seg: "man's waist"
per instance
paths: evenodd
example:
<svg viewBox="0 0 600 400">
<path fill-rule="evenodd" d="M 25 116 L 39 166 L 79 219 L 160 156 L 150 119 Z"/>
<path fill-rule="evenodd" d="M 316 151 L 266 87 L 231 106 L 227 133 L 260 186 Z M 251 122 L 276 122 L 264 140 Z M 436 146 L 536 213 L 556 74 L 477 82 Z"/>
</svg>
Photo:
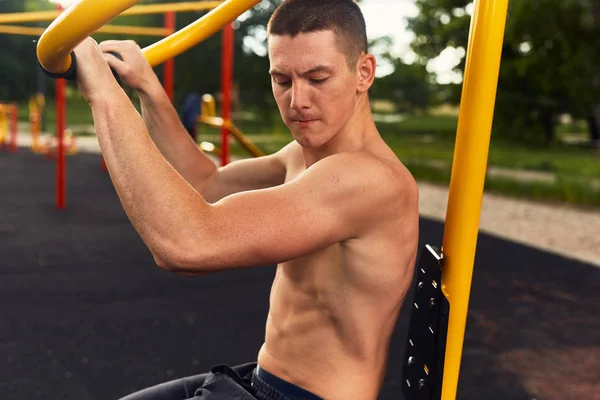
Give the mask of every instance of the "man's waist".
<svg viewBox="0 0 600 400">
<path fill-rule="evenodd" d="M 319 349 L 306 347 L 302 356 L 288 356 L 267 349 L 267 343 L 265 343 L 260 350 L 258 357 L 258 365 L 264 370 L 277 377 L 323 398 L 332 399 L 344 398 L 341 393 L 349 393 L 353 395 L 345 398 L 376 398 L 381 385 L 381 378 L 385 371 L 385 362 L 370 362 L 370 360 L 358 360 L 345 354 L 338 357 L 333 356 L 329 353 L 320 355 Z M 359 393 L 368 393 L 373 395 L 354 397 Z"/>
</svg>

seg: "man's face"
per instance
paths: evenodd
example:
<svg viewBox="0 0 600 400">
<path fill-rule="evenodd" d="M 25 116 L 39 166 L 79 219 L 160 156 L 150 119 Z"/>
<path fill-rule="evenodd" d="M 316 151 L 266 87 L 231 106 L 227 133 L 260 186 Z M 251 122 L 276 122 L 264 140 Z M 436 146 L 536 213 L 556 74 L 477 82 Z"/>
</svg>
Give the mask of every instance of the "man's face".
<svg viewBox="0 0 600 400">
<path fill-rule="evenodd" d="M 298 143 L 307 148 L 318 148 L 325 144 L 343 128 L 353 114 L 356 105 L 358 76 L 356 69 L 350 70 L 345 56 L 338 48 L 334 31 L 323 31 L 304 34 L 300 34 L 295 37 L 269 35 L 268 46 L 273 93 L 283 119 Z"/>
</svg>

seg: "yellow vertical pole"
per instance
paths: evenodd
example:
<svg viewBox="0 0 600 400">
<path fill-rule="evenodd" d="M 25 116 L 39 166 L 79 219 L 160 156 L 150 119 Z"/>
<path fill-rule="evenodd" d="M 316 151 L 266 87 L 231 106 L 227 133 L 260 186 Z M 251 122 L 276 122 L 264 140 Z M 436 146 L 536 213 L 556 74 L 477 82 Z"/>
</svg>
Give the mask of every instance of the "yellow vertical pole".
<svg viewBox="0 0 600 400">
<path fill-rule="evenodd" d="M 0 145 L 2 149 L 6 149 L 7 145 L 6 140 L 8 136 L 8 124 L 5 106 L 2 104 L 0 104 Z"/>
<path fill-rule="evenodd" d="M 455 399 L 457 390 L 475 254 L 480 214 L 486 171 L 495 101 L 508 4 L 508 0 L 476 0 L 470 30 L 465 72 L 451 180 L 443 244 L 444 259 L 442 273 L 444 288 L 449 297 L 450 313 L 442 390 L 442 400 Z"/>
</svg>

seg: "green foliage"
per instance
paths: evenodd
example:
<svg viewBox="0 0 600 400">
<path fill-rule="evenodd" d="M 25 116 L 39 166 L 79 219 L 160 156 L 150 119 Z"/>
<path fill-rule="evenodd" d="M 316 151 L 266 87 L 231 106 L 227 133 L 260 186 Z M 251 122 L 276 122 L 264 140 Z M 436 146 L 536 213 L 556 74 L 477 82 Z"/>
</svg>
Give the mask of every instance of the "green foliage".
<svg viewBox="0 0 600 400">
<path fill-rule="evenodd" d="M 38 84 L 37 78 L 39 69 L 35 52 L 35 38 L 30 36 L 18 36 L 14 35 L 0 34 L 0 100 L 5 102 L 25 99 L 36 91 Z M 29 11 L 36 11 L 56 8 L 51 3 L 38 0 L 31 0 L 21 1 L 11 0 L 9 1 L 0 1 L 0 13 L 11 13 Z"/>
<path fill-rule="evenodd" d="M 578 118 L 588 118 L 593 104 L 600 102 L 600 83 L 598 79 L 600 60 L 600 8 L 595 0 L 512 0 L 510 5 L 506 29 L 496 106 L 495 131 L 507 137 L 533 142 L 553 140 L 553 129 L 558 113 L 569 113 Z M 409 21 L 409 27 L 416 34 L 412 46 L 422 62 L 435 58 L 448 46 L 466 48 L 471 17 L 465 13 L 465 7 L 471 2 L 467 0 L 415 0 L 422 13 Z M 460 96 L 459 87 L 455 87 L 452 98 L 457 105 Z M 455 69 L 463 72 L 465 59 Z"/>
<path fill-rule="evenodd" d="M 432 103 L 435 86 L 429 81 L 430 77 L 424 66 L 417 63 L 411 64 L 406 64 L 399 58 L 394 58 L 388 55 L 388 59 L 392 64 L 394 68 L 394 72 L 386 76 L 376 79 L 371 89 L 370 94 L 373 98 L 391 100 L 396 104 L 397 111 L 402 112 L 421 110 L 426 110 Z"/>
</svg>

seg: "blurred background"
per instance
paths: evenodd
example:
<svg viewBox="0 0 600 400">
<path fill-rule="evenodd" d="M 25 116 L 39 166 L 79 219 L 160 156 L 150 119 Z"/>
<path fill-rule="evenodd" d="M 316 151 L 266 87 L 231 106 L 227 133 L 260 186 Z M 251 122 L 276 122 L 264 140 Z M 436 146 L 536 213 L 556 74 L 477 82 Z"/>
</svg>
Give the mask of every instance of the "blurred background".
<svg viewBox="0 0 600 400">
<path fill-rule="evenodd" d="M 123 211 L 99 156 L 91 112 L 72 82 L 66 88 L 67 175 L 55 172 L 57 119 L 56 82 L 42 75 L 34 52 L 40 33 L 51 21 L 20 23 L 22 30 L 0 23 L 0 143 L 18 143 L 13 152 L 0 151 L 0 297 L 3 321 L 0 325 L 0 357 L 7 357 L 0 370 L 0 399 L 111 399 L 169 379 L 201 372 L 218 363 L 238 364 L 253 359 L 264 338 L 264 325 L 274 267 L 230 271 L 200 279 L 183 278 L 158 269 Z M 600 106 L 600 2 L 596 0 L 510 0 L 496 103 L 458 394 L 458 399 L 523 400 L 600 400 Z M 420 245 L 442 243 L 468 36 L 474 4 L 466 0 L 359 0 L 367 23 L 371 51 L 378 59 L 378 74 L 370 93 L 374 117 L 381 135 L 418 181 L 420 193 Z M 280 0 L 264 0 L 235 20 L 231 119 L 241 140 L 231 140 L 231 159 L 275 152 L 292 140 L 272 97 L 266 50 L 266 23 Z M 219 33 L 174 59 L 174 105 L 200 147 L 217 155 L 221 135 L 218 119 L 202 118 L 220 114 L 222 37 Z M 409 313 L 402 310 L 394 335 L 381 400 L 401 399 L 403 358 Z M 0 0 L 0 18 L 6 13 L 57 10 L 58 0 Z M 119 16 L 110 24 L 159 28 L 165 26 L 165 14 Z M 143 49 L 161 37 L 96 33 L 95 40 L 134 39 Z M 184 28 L 207 11 L 177 12 L 176 29 Z M 142 0 L 140 4 L 173 3 L 177 0 Z M 206 102 L 201 114 L 202 96 L 211 94 L 215 103 Z M 67 186 L 68 205 L 58 206 Z M 164 81 L 166 68 L 159 66 L 154 70 Z M 136 94 L 128 90 L 133 103 L 138 105 Z M 73 1 L 60 1 L 66 8 Z"/>
<path fill-rule="evenodd" d="M 600 45 L 600 4 L 593 0 L 513 0 L 510 5 L 501 66 L 486 189 L 504 194 L 594 206 L 600 205 Z M 381 134 L 418 179 L 446 183 L 449 179 L 470 21 L 474 3 L 461 0 L 361 0 L 360 4 L 366 17 L 371 49 L 378 59 L 378 75 L 371 92 L 372 105 Z M 265 25 L 276 4 L 277 0 L 264 0 L 258 6 L 242 15 L 235 23 L 233 117 L 235 124 L 265 152 L 274 152 L 291 139 L 282 123 L 270 92 Z M 35 37 L 3 34 L 0 43 L 0 102 L 19 102 L 20 121 L 28 121 L 27 100 L 38 91 L 46 94 L 43 128 L 52 131 L 54 120 L 53 83 L 40 75 L 35 57 Z M 191 94 L 213 94 L 219 106 L 221 37 L 216 35 L 175 59 L 175 105 L 182 113 L 185 99 Z M 90 111 L 72 84 L 68 91 L 67 125 L 76 136 L 90 133 L 85 126 L 92 123 Z M 42 0 L 6 1 L 0 1 L 1 13 L 55 9 L 56 3 Z M 113 23 L 151 27 L 163 27 L 163 15 L 118 17 Z M 96 34 L 96 39 L 134 39 L 143 47 L 160 39 L 155 37 Z M 205 12 L 177 13 L 177 28 L 185 27 Z M 218 131 L 198 126 L 199 140 L 211 140 Z M 48 22 L 26 24 L 45 27 Z M 162 75 L 162 67 L 156 67 L 156 73 Z M 153 0 L 141 4 L 165 2 Z"/>
</svg>

